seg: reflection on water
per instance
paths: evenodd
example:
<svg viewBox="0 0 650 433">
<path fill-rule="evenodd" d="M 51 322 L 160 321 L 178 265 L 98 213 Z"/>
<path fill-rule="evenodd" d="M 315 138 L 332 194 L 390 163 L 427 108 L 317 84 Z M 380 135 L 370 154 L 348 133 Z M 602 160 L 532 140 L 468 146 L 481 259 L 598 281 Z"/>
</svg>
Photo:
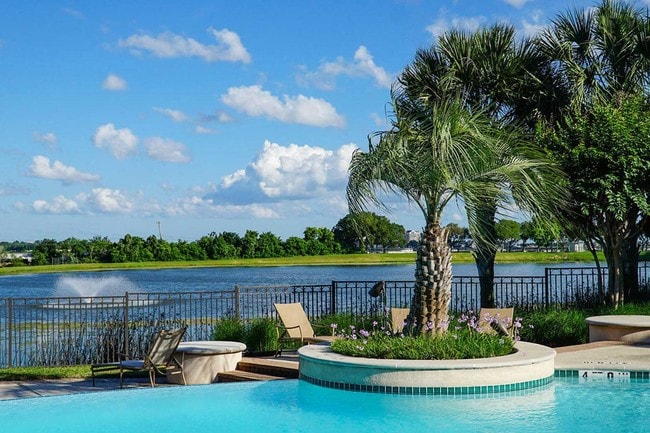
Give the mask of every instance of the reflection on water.
<svg viewBox="0 0 650 433">
<path fill-rule="evenodd" d="M 126 292 L 182 292 L 231 290 L 236 286 L 259 286 L 305 284 L 328 284 L 332 281 L 410 281 L 414 279 L 414 265 L 363 265 L 361 266 L 299 266 L 265 267 L 199 268 L 143 270 L 124 270 L 68 273 L 37 274 L 0 277 L 0 298 L 17 297 L 88 296 L 103 296 L 122 295 Z M 590 267 L 594 264 L 563 263 L 552 265 L 526 264 L 499 264 L 494 268 L 497 276 L 543 276 L 545 267 Z M 476 276 L 476 268 L 474 264 L 453 264 L 453 272 L 455 276 Z"/>
</svg>

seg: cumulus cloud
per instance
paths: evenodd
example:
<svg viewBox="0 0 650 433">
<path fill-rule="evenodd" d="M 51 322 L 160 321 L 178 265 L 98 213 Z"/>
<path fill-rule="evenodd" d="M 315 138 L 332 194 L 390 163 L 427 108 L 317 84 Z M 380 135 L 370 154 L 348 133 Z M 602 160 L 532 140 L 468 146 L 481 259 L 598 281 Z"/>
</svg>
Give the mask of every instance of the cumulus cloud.
<svg viewBox="0 0 650 433">
<path fill-rule="evenodd" d="M 488 22 L 487 18 L 484 16 L 476 16 L 474 17 L 458 17 L 447 20 L 443 18 L 440 18 L 426 27 L 426 31 L 430 32 L 433 36 L 437 37 L 451 29 L 455 29 L 469 31 L 475 31 Z"/>
<path fill-rule="evenodd" d="M 78 214 L 91 215 L 99 213 L 106 214 L 138 214 L 147 215 L 160 210 L 157 204 L 145 201 L 139 194 L 133 195 L 117 190 L 106 188 L 94 188 L 89 192 L 82 192 L 71 198 L 60 195 L 49 201 L 40 199 L 33 202 L 32 205 L 33 210 L 39 213 L 66 214 Z"/>
<path fill-rule="evenodd" d="M 124 90 L 128 87 L 126 81 L 122 78 L 118 76 L 113 74 L 109 74 L 102 82 L 102 88 L 106 90 L 113 91 L 119 91 Z"/>
<path fill-rule="evenodd" d="M 73 200 L 60 195 L 49 202 L 42 200 L 35 200 L 32 205 L 32 208 L 38 213 L 62 214 L 81 213 L 78 204 Z"/>
<path fill-rule="evenodd" d="M 344 145 L 334 151 L 306 145 L 301 146 L 294 144 L 283 146 L 266 140 L 257 158 L 245 169 L 240 169 L 229 175 L 223 177 L 215 192 L 206 195 L 207 198 L 234 204 L 244 204 L 290 200 L 312 199 L 335 191 L 342 192 L 347 181 L 347 171 L 351 155 L 357 147 L 352 144 Z"/>
<path fill-rule="evenodd" d="M 170 119 L 175 122 L 184 122 L 188 120 L 188 116 L 180 110 L 176 110 L 168 108 L 164 108 L 154 107 L 154 111 L 162 114 L 166 117 Z"/>
<path fill-rule="evenodd" d="M 541 32 L 547 25 L 544 21 L 544 15 L 542 11 L 538 9 L 533 10 L 529 17 L 521 20 L 520 30 L 524 36 L 529 37 L 535 36 Z"/>
<path fill-rule="evenodd" d="M 282 100 L 268 91 L 262 89 L 261 85 L 254 85 L 229 88 L 226 94 L 222 95 L 221 99 L 225 104 L 234 109 L 254 117 L 262 116 L 288 123 L 295 123 L 321 127 L 342 127 L 345 123 L 344 118 L 338 114 L 333 106 L 324 100 L 303 95 L 293 96 L 284 95 Z"/>
<path fill-rule="evenodd" d="M 120 129 L 116 129 L 113 123 L 108 123 L 97 128 L 95 133 L 92 138 L 92 141 L 97 148 L 109 150 L 116 159 L 124 159 L 134 154 L 137 150 L 138 139 L 128 128 Z"/>
<path fill-rule="evenodd" d="M 217 42 L 216 46 L 203 44 L 194 39 L 168 32 L 161 33 L 155 36 L 145 35 L 133 35 L 118 41 L 118 46 L 131 49 L 136 54 L 146 51 L 159 58 L 197 57 L 209 62 L 221 61 L 250 63 L 251 59 L 250 55 L 242 43 L 239 36 L 234 32 L 227 29 L 219 30 L 209 27 L 208 32 Z"/>
<path fill-rule="evenodd" d="M 506 3 L 514 7 L 519 8 L 523 7 L 526 3 L 533 1 L 534 0 L 502 0 Z"/>
<path fill-rule="evenodd" d="M 161 161 L 179 163 L 188 163 L 191 159 L 185 154 L 187 150 L 185 145 L 176 141 L 159 137 L 151 137 L 153 138 L 148 138 L 144 141 L 144 145 L 150 158 Z"/>
<path fill-rule="evenodd" d="M 349 61 L 340 56 L 333 62 L 325 62 L 320 65 L 317 71 L 313 72 L 306 72 L 302 78 L 306 81 L 324 89 L 333 89 L 335 86 L 335 77 L 343 75 L 357 77 L 371 77 L 379 87 L 390 88 L 393 77 L 381 67 L 375 63 L 373 57 L 367 48 L 362 45 L 355 52 L 353 61 Z"/>
<path fill-rule="evenodd" d="M 17 195 L 27 194 L 29 192 L 27 188 L 18 185 L 6 184 L 0 183 L 0 197 L 4 196 Z"/>
<path fill-rule="evenodd" d="M 34 132 L 33 135 L 34 140 L 41 143 L 44 143 L 50 146 L 55 146 L 57 142 L 57 138 L 55 134 L 51 132 L 46 133 Z"/>
<path fill-rule="evenodd" d="M 199 134 L 215 134 L 219 132 L 201 125 L 196 125 L 195 128 L 195 132 Z"/>
<path fill-rule="evenodd" d="M 65 184 L 84 182 L 90 182 L 99 180 L 99 176 L 94 174 L 86 173 L 82 172 L 71 166 L 67 166 L 59 161 L 50 162 L 50 159 L 42 155 L 38 155 L 33 157 L 31 166 L 28 174 L 31 176 L 45 179 L 58 180 Z"/>
</svg>

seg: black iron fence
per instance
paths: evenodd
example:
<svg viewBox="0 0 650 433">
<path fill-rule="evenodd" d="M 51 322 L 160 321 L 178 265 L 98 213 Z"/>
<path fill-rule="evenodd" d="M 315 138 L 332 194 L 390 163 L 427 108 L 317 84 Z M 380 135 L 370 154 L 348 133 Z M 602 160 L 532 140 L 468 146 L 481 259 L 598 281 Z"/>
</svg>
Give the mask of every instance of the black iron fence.
<svg viewBox="0 0 650 433">
<path fill-rule="evenodd" d="M 120 353 L 135 356 L 142 356 L 153 336 L 161 329 L 184 325 L 188 327 L 186 340 L 211 340 L 215 324 L 219 319 L 232 317 L 247 320 L 258 318 L 277 318 L 273 303 L 301 302 L 310 318 L 318 318 L 332 314 L 369 315 L 390 307 L 401 307 L 410 305 L 414 281 L 386 281 L 384 295 L 373 298 L 368 292 L 377 281 L 334 281 L 328 284 L 246 287 L 236 287 L 232 290 L 207 292 L 145 293 L 126 293 L 122 296 L 36 298 L 0 298 L 0 367 L 73 365 L 116 360 Z M 524 310 L 548 305 L 569 306 L 600 297 L 600 284 L 606 280 L 606 269 L 599 275 L 595 268 L 546 268 L 544 276 L 503 276 L 494 278 L 495 300 L 497 306 L 512 306 Z M 478 277 L 453 277 L 451 310 L 456 312 L 480 309 L 480 281 Z M 647 261 L 639 265 L 639 283 L 644 290 L 650 290 L 650 267 Z"/>
</svg>

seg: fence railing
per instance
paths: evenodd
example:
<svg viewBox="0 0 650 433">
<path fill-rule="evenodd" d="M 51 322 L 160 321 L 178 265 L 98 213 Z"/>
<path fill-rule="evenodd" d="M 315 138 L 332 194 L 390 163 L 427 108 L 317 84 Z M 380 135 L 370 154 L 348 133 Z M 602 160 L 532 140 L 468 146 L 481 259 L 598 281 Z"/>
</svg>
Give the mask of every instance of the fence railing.
<svg viewBox="0 0 650 433">
<path fill-rule="evenodd" d="M 277 318 L 273 303 L 301 302 L 311 319 L 333 314 L 367 315 L 380 312 L 387 307 L 401 307 L 410 305 L 414 281 L 385 281 L 385 295 L 373 298 L 368 292 L 377 281 L 334 281 L 328 284 L 245 287 L 236 286 L 233 290 L 205 292 L 145 293 L 126 293 L 122 296 L 31 298 L 0 298 L 0 367 L 74 365 L 117 360 L 119 353 L 142 357 L 154 335 L 161 329 L 187 325 L 187 340 L 211 340 L 217 319 L 231 317 L 247 320 L 258 318 Z M 550 305 L 569 306 L 599 296 L 599 276 L 596 268 L 546 268 L 544 276 L 503 276 L 494 278 L 495 303 L 499 306 L 513 306 L 521 310 Z M 455 312 L 480 309 L 480 281 L 478 277 L 453 277 L 450 309 Z M 639 282 L 644 290 L 650 290 L 650 267 L 647 261 L 639 265 Z M 606 268 L 600 276 L 606 282 Z"/>
</svg>

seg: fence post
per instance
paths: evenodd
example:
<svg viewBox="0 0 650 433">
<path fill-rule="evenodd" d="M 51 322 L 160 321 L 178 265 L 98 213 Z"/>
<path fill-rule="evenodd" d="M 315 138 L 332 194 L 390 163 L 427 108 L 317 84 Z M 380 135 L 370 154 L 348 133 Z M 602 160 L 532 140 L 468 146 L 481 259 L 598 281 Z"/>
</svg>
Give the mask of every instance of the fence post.
<svg viewBox="0 0 650 433">
<path fill-rule="evenodd" d="M 235 318 L 240 319 L 240 290 L 239 286 L 235 285 L 234 292 L 235 311 L 234 312 Z"/>
<path fill-rule="evenodd" d="M 330 293 L 330 298 L 331 302 L 330 309 L 331 313 L 330 314 L 334 315 L 337 313 L 336 310 L 337 301 L 336 296 L 337 290 L 337 284 L 336 280 L 331 282 Z"/>
<path fill-rule="evenodd" d="M 550 268 L 545 267 L 544 270 L 545 271 L 544 278 L 544 285 L 545 295 L 544 304 L 547 308 L 549 306 L 550 294 L 550 284 L 549 279 L 550 281 Z"/>
<path fill-rule="evenodd" d="M 124 299 L 124 352 L 127 359 L 130 355 L 129 344 L 129 315 L 128 311 L 129 305 L 129 296 L 128 292 L 125 292 Z"/>
<path fill-rule="evenodd" d="M 12 337 L 13 305 L 13 301 L 11 297 L 7 299 L 7 367 L 10 368 L 12 367 L 12 352 L 13 352 L 12 348 L 13 344 Z"/>
</svg>

